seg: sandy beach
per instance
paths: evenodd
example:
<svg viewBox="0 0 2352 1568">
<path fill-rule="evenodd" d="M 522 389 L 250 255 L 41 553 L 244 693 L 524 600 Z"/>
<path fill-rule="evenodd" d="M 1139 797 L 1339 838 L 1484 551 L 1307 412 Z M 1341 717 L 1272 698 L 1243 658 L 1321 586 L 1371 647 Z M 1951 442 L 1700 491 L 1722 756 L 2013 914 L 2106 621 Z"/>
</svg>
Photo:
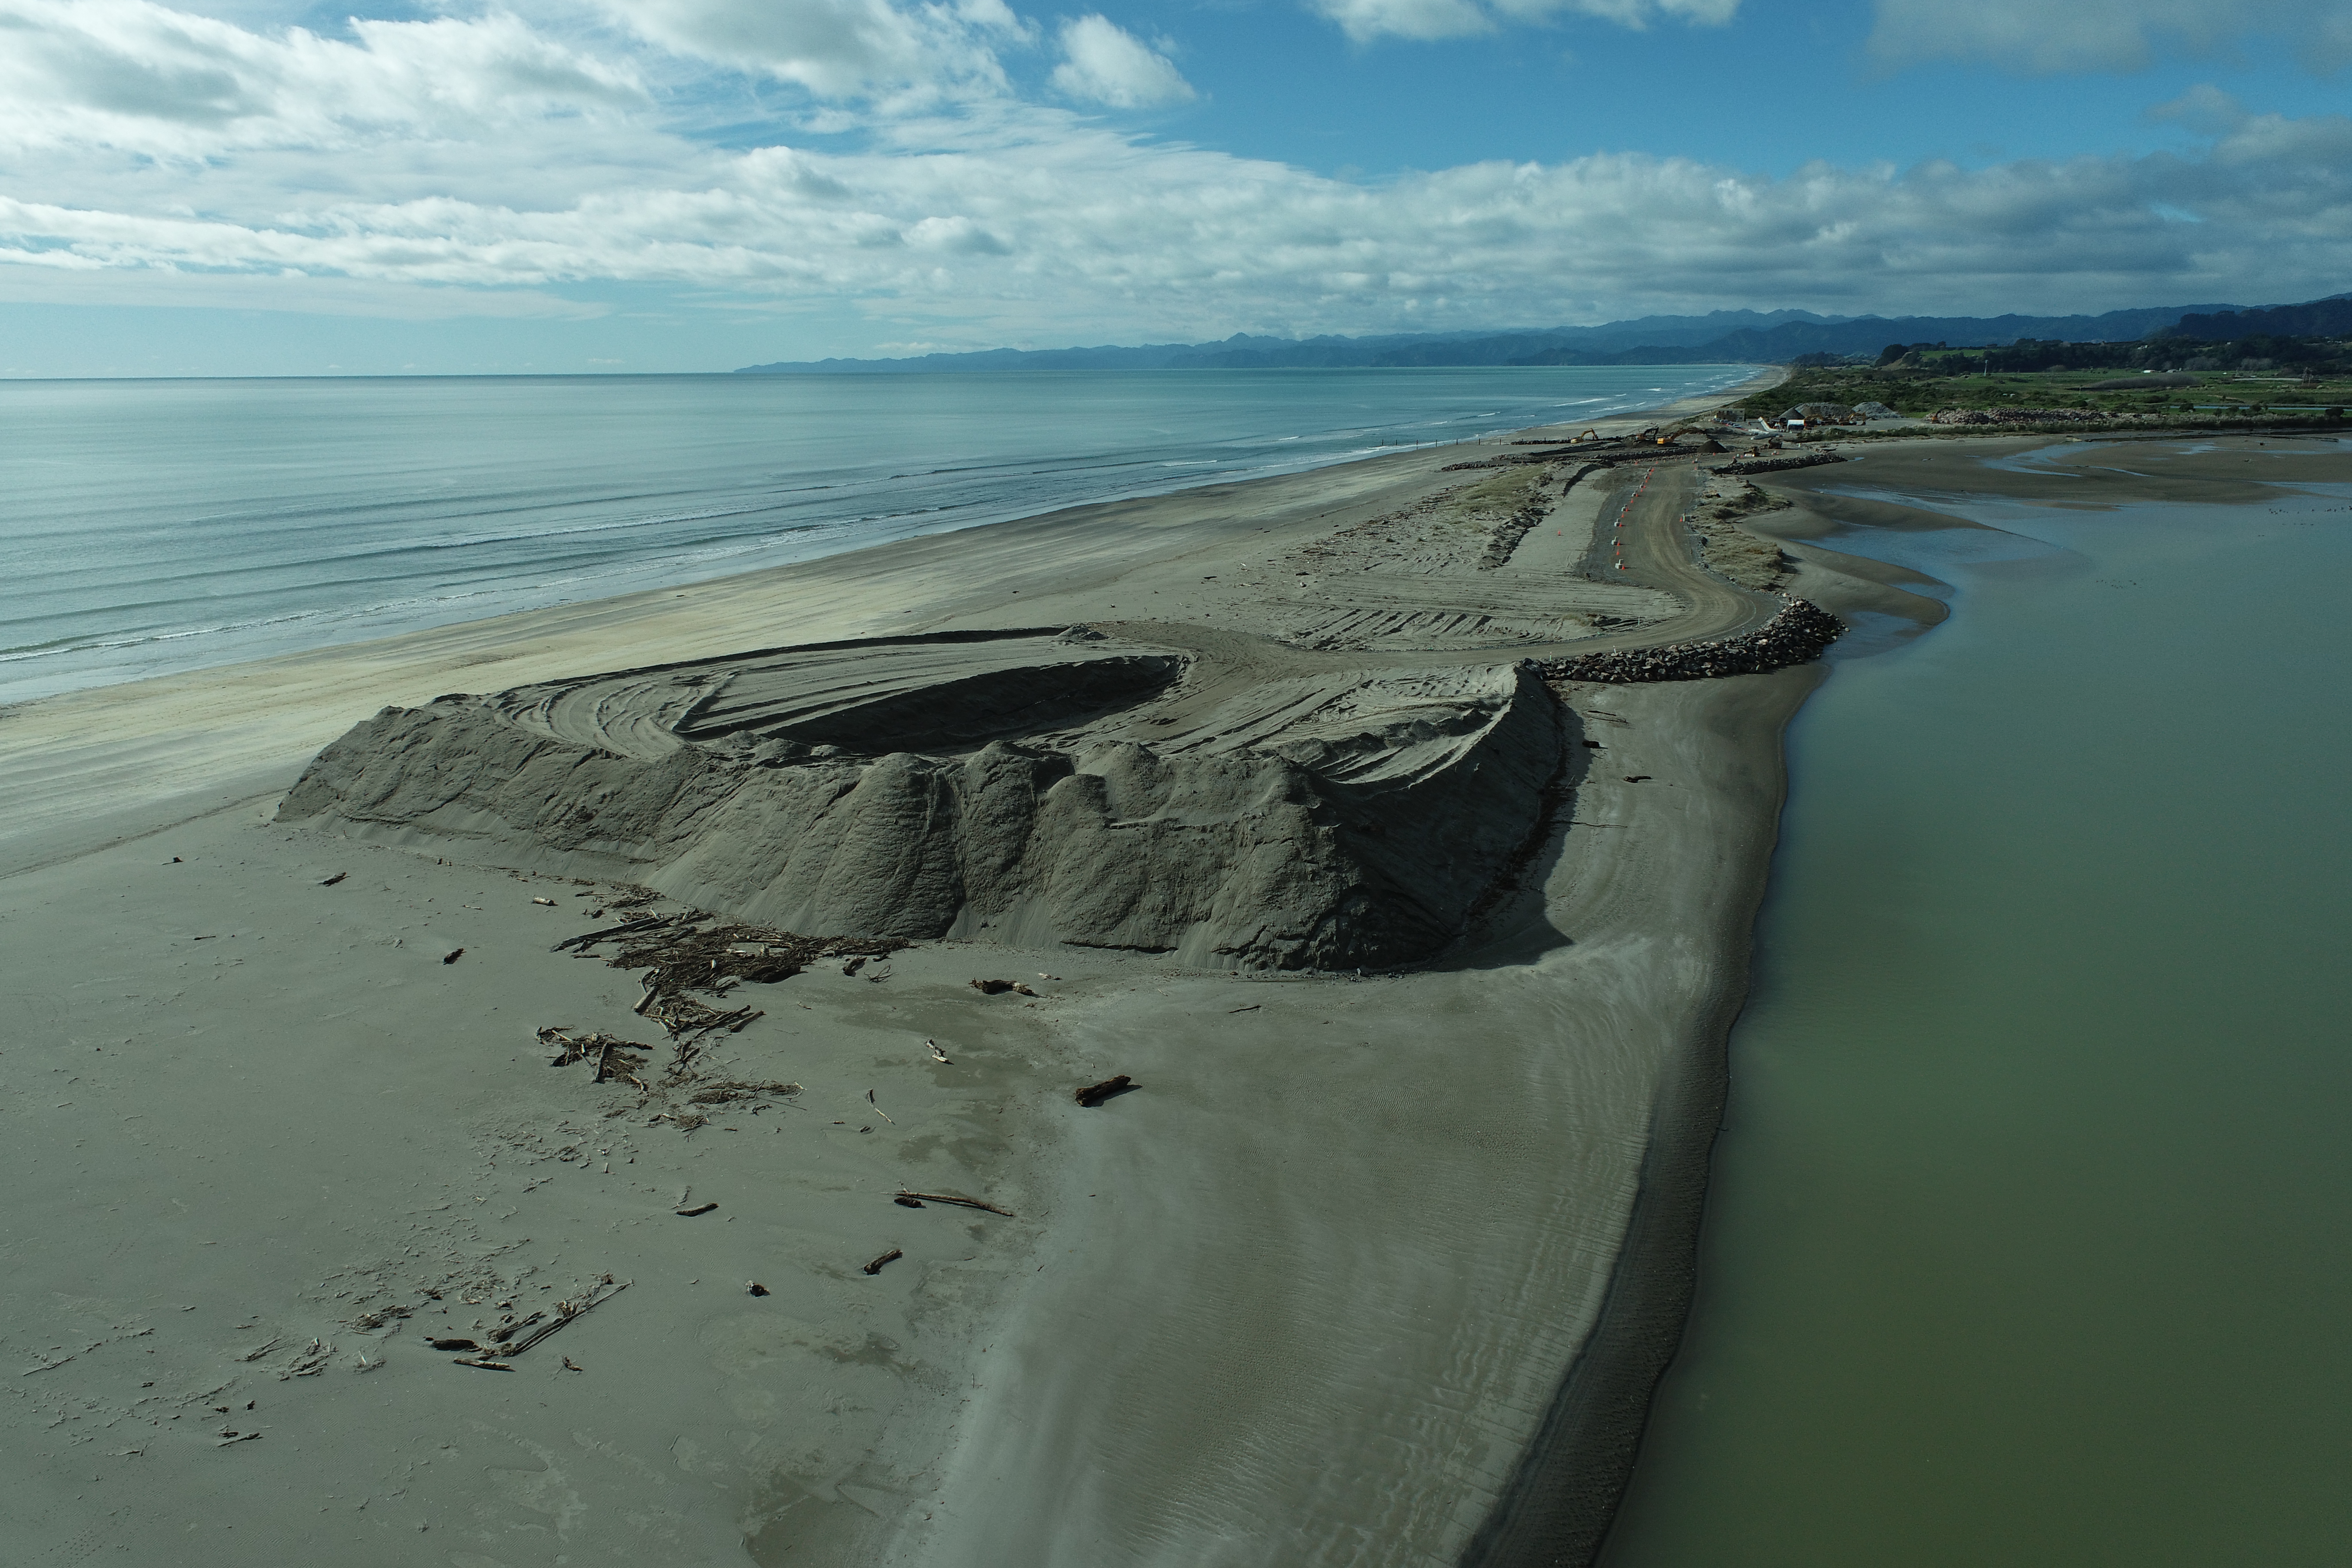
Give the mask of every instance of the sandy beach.
<svg viewBox="0 0 2352 1568">
<path fill-rule="evenodd" d="M 1696 561 L 1680 519 L 1711 500 L 1689 461 L 1621 466 L 1559 493 L 1517 468 L 1444 472 L 1459 447 L 1050 515 L 740 577 L 30 703 L 0 714 L 0 927 L 12 960 L 4 1331 L 11 1359 L 0 1521 L 32 1560 L 383 1563 L 1506 1563 L 1583 1561 L 1600 1540 L 1686 1303 L 1691 1240 L 1782 787 L 1778 737 L 1822 667 L 1654 684 L 1549 683 L 1556 772 L 1510 785 L 1531 698 L 1478 673 L 1563 656 L 1753 633 L 1793 590 L 1832 611 L 1933 624 L 1925 581 L 1821 546 L 1839 527 L 1906 525 L 1900 505 L 1822 491 L 2206 495 L 2340 462 L 2281 442 L 2136 447 L 2128 476 L 2073 444 L 2032 469 L 1980 464 L 2052 443 L 2017 439 L 1874 447 L 1853 463 L 1769 478 L 1769 509 Z M 804 666 L 740 664 L 749 650 L 1076 626 L 1096 639 L 1054 659 L 1127 662 L 1144 684 L 1046 726 L 1225 777 L 1246 759 L 1217 737 L 1260 691 L 1391 691 L 1398 711 L 1466 713 L 1408 783 L 1494 776 L 1535 804 L 1518 841 L 1423 851 L 1423 862 L 1486 866 L 1439 949 L 1339 972 L 1247 931 L 1195 952 L 1139 940 L 1034 941 L 1088 918 L 1083 889 L 1036 884 L 1003 908 L 883 954 L 836 952 L 725 995 L 760 1016 L 701 1037 L 689 1069 L 653 1085 L 669 1053 L 635 972 L 557 944 L 626 920 L 677 917 L 730 875 L 690 833 L 562 838 L 517 825 L 516 773 L 396 811 L 361 784 L 415 759 L 346 741 L 347 763 L 288 793 L 320 750 L 386 707 L 527 730 L 534 758 L 591 756 L 630 778 L 674 763 L 680 712 L 576 678 L 660 667 L 820 715 Z M 1284 884 L 1316 931 L 1378 954 L 1412 940 L 1313 897 L 1312 866 Z M 572 1060 L 545 1029 L 644 1043 L 638 1082 Z M 1261 751 L 1334 777 L 1330 739 L 1268 721 Z M 854 764 L 803 748 L 727 773 Z M 1135 1090 L 1082 1107 L 1072 1091 L 1118 1073 Z M 1591 581 L 1594 551 L 1622 534 L 1626 570 Z M 851 908 L 820 876 L 793 909 Z M 1399 833 L 1369 805 L 1334 832 Z M 434 699 L 537 691 L 501 710 Z M 1031 669 L 1031 644 L 994 636 L 982 645 Z"/>
</svg>

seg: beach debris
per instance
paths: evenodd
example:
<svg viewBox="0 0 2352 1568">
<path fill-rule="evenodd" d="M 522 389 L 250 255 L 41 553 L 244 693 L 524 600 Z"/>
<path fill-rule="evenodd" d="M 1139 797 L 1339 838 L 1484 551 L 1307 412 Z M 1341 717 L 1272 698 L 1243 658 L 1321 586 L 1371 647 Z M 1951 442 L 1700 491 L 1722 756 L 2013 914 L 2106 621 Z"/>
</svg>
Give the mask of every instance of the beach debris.
<svg viewBox="0 0 2352 1568">
<path fill-rule="evenodd" d="M 183 863 L 182 858 L 178 856 L 173 856 L 171 859 L 170 864 L 179 864 Z"/>
<path fill-rule="evenodd" d="M 567 1356 L 563 1356 L 562 1360 L 562 1366 L 565 1370 L 576 1373 L 582 1372 L 585 1370 Z"/>
<path fill-rule="evenodd" d="M 486 1370 L 493 1370 L 506 1372 L 514 1370 L 510 1363 L 491 1359 L 486 1355 L 479 1357 L 457 1357 L 450 1364 Z"/>
<path fill-rule="evenodd" d="M 236 1431 L 231 1430 L 224 1433 L 222 1441 L 216 1442 L 215 1447 L 225 1447 L 246 1442 L 260 1439 L 262 1434 L 258 1431 L 240 1433 Z"/>
<path fill-rule="evenodd" d="M 942 1065 L 952 1065 L 952 1061 L 934 1039 L 927 1038 L 924 1043 L 930 1056 Z"/>
<path fill-rule="evenodd" d="M 668 917 L 641 917 L 618 925 L 579 934 L 558 942 L 551 951 L 561 952 L 576 947 L 583 950 L 593 943 L 610 938 L 669 924 Z"/>
<path fill-rule="evenodd" d="M 1129 1075 L 1121 1074 L 1078 1089 L 1075 1093 L 1076 1100 L 1083 1107 L 1093 1108 L 1137 1088 Z"/>
<path fill-rule="evenodd" d="M 987 996 L 1009 993 L 1035 997 L 1040 994 L 1024 983 L 999 979 L 974 979 L 969 982 L 971 986 Z"/>
<path fill-rule="evenodd" d="M 607 1273 L 578 1297 L 557 1301 L 554 1318 L 523 1339 L 508 1347 L 503 1354 L 519 1355 L 627 1288 L 632 1281 L 616 1281 Z"/>
<path fill-rule="evenodd" d="M 692 991 L 720 997 L 740 982 L 768 984 L 787 979 L 819 959 L 861 953 L 877 957 L 910 945 L 903 939 L 847 937 L 811 938 L 768 927 L 716 921 L 716 917 L 692 910 L 671 917 L 651 917 L 574 938 L 565 944 L 583 952 L 599 941 L 620 939 L 619 951 L 606 962 L 614 968 L 640 970 L 643 994 L 632 1011 L 661 1023 L 678 1048 L 668 1075 L 675 1080 L 687 1077 L 704 1037 L 718 1030 L 734 1034 L 764 1014 L 763 1008 L 715 1008 L 687 994 Z"/>
<path fill-rule="evenodd" d="M 857 955 L 847 960 L 843 963 L 841 973 L 845 976 L 856 976 L 869 960 L 866 955 Z"/>
<path fill-rule="evenodd" d="M 478 1352 L 483 1348 L 472 1338 L 428 1338 L 427 1342 L 431 1349 L 446 1352 Z"/>
<path fill-rule="evenodd" d="M 716 1210 L 719 1205 L 714 1201 L 706 1201 L 700 1204 L 674 1209 L 674 1214 L 683 1217 L 695 1217 Z"/>
<path fill-rule="evenodd" d="M 554 900 L 541 897 L 533 897 L 530 900 L 532 904 L 551 908 L 556 907 Z"/>
<path fill-rule="evenodd" d="M 280 1381 L 317 1375 L 325 1370 L 332 1352 L 332 1346 L 314 1338 L 297 1359 L 278 1373 Z"/>
<path fill-rule="evenodd" d="M 628 1053 L 651 1053 L 651 1046 L 599 1032 L 579 1035 L 563 1026 L 545 1026 L 536 1032 L 541 1044 L 556 1047 L 557 1053 L 548 1065 L 559 1068 L 584 1060 L 596 1062 L 593 1082 L 601 1083 L 616 1079 L 635 1084 L 642 1091 L 652 1092 L 637 1073 L 646 1065 L 647 1056 Z"/>
<path fill-rule="evenodd" d="M 1043 972 L 1038 972 L 1038 978 L 1045 979 L 1049 981 L 1058 981 L 1061 977 Z"/>
<path fill-rule="evenodd" d="M 1629 783 L 1651 782 L 1653 775 L 1624 775 L 1624 782 Z"/>
<path fill-rule="evenodd" d="M 772 1293 L 767 1287 L 754 1280 L 747 1282 L 747 1294 L 755 1297 L 766 1297 Z"/>
<path fill-rule="evenodd" d="M 320 887 L 332 887 L 346 879 L 348 873 L 344 872 L 339 872 L 320 882 Z"/>
<path fill-rule="evenodd" d="M 866 1092 L 866 1098 L 871 1105 L 876 1109 L 877 1114 L 887 1122 L 895 1125 L 895 1121 L 885 1113 L 880 1111 L 876 1098 L 876 1091 L 870 1088 Z M 865 1130 L 870 1131 L 870 1128 Z"/>
<path fill-rule="evenodd" d="M 714 1084 L 695 1092 L 689 1097 L 691 1102 L 698 1104 L 722 1104 L 749 1100 L 788 1099 L 803 1092 L 802 1086 L 795 1082 L 770 1081 L 759 1082 L 726 1081 Z"/>
<path fill-rule="evenodd" d="M 882 1268 L 889 1263 L 903 1257 L 903 1249 L 893 1247 L 862 1266 L 862 1272 L 869 1276 L 878 1275 Z"/>
<path fill-rule="evenodd" d="M 1582 745 L 1588 749 L 1595 751 L 1606 750 L 1602 743 L 1590 739 L 1586 739 L 1581 742 Z"/>
<path fill-rule="evenodd" d="M 982 1210 L 1007 1217 L 1017 1217 L 1013 1212 L 987 1201 L 943 1194 L 913 1192 L 902 1189 L 892 1200 L 904 1206 L 919 1207 L 929 1202 Z"/>
<path fill-rule="evenodd" d="M 454 964 L 466 952 L 466 948 L 460 947 L 448 952 L 442 957 L 441 962 L 446 965 Z"/>
<path fill-rule="evenodd" d="M 1229 1015 L 1237 1014 L 1262 1008 L 1263 1004 L 1251 1004 L 1227 1010 Z"/>
</svg>

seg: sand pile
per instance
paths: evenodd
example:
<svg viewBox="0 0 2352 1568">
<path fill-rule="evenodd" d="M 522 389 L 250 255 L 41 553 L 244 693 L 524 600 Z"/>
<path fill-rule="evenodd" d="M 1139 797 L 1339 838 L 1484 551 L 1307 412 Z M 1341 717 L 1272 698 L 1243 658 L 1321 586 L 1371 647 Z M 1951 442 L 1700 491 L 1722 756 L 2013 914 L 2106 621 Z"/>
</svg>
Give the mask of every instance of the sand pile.
<svg viewBox="0 0 2352 1568">
<path fill-rule="evenodd" d="M 369 838 L 449 844 L 537 869 L 638 881 L 698 905 L 783 928 L 916 938 L 970 936 L 1164 952 L 1199 967 L 1347 968 L 1410 963 L 1443 950 L 1538 828 L 1563 752 L 1563 717 L 1538 674 L 1508 666 L 1268 679 L 1198 713 L 1181 708 L 1185 657 L 1076 632 L 877 640 L 630 671 L 383 710 L 327 748 L 286 798 L 278 815 Z"/>
</svg>

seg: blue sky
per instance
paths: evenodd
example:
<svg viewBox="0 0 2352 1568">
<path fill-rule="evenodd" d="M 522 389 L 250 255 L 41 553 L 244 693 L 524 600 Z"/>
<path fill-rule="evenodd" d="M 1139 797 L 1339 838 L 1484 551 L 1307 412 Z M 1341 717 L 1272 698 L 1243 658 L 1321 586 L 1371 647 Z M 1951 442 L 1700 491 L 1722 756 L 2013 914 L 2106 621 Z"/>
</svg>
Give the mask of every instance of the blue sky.
<svg viewBox="0 0 2352 1568">
<path fill-rule="evenodd" d="M 335 7 L 248 0 L 0 0 L 0 375 L 689 371 L 832 354 L 1564 323 L 1731 307 L 1949 314 L 2305 299 L 2350 287 L 2352 0 L 1233 0 L 1045 8 L 996 0 L 540 0 Z"/>
</svg>

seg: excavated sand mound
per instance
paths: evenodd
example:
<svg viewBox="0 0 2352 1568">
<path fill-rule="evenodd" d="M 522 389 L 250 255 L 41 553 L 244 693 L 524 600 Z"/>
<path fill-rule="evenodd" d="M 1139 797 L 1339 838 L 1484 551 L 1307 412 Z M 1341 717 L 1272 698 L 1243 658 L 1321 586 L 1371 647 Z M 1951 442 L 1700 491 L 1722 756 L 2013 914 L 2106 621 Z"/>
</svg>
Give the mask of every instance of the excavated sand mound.
<svg viewBox="0 0 2352 1568">
<path fill-rule="evenodd" d="M 796 649 L 569 680 L 379 712 L 323 751 L 283 803 L 278 817 L 395 842 L 468 843 L 511 864 L 642 882 L 703 907 L 794 930 L 927 938 L 980 935 L 1030 945 L 1055 942 L 1171 952 L 1182 963 L 1215 967 L 1359 967 L 1423 960 L 1448 945 L 1540 829 L 1549 784 L 1562 764 L 1562 718 L 1537 673 L 1515 666 L 1297 676 L 1249 686 L 1203 713 L 1181 708 L 1188 657 L 1079 633 L 958 634 Z"/>
</svg>

